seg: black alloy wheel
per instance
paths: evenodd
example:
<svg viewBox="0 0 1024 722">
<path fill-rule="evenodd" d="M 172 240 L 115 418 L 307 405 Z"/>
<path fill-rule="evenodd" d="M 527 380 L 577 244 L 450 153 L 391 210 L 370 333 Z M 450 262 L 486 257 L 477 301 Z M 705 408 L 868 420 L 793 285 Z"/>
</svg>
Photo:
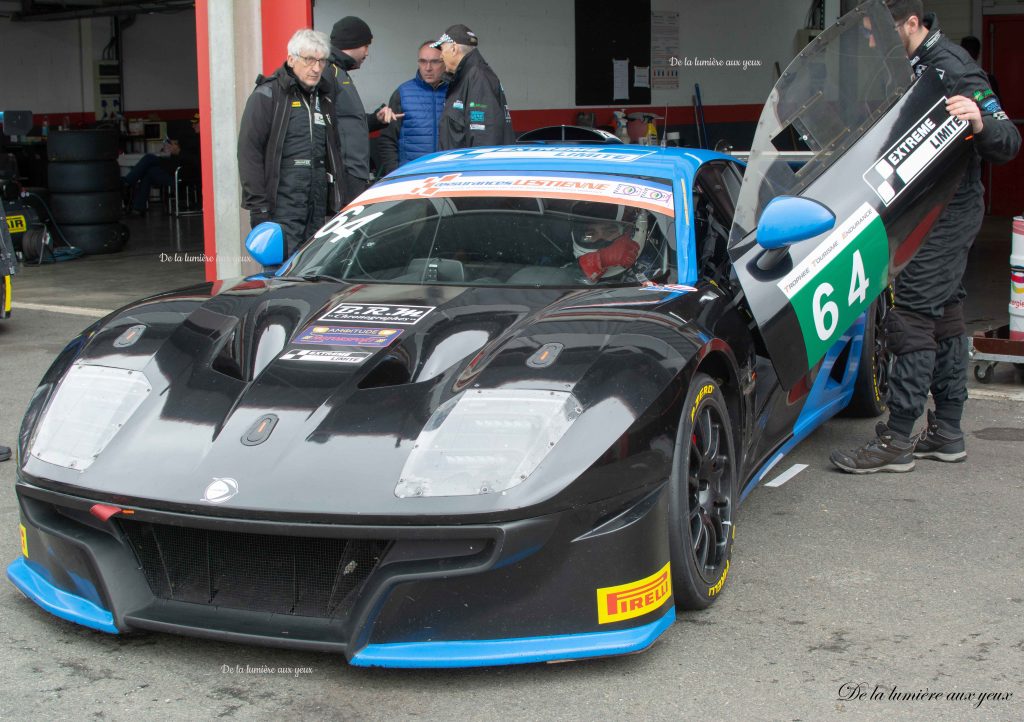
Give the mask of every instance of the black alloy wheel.
<svg viewBox="0 0 1024 722">
<path fill-rule="evenodd" d="M 860 363 L 855 382 L 853 395 L 848 406 L 844 409 L 843 414 L 847 416 L 870 418 L 879 416 L 887 410 L 888 391 L 892 359 L 887 347 L 885 326 L 887 314 L 893 303 L 892 290 L 890 286 L 873 303 L 869 308 L 865 329 Z"/>
<path fill-rule="evenodd" d="M 684 410 L 670 491 L 670 535 L 674 592 L 677 606 L 686 609 L 702 609 L 711 605 L 722 590 L 729 572 L 737 502 L 736 481 L 736 460 L 731 423 L 723 394 L 716 381 L 706 374 L 697 374 L 692 382 Z"/>
</svg>

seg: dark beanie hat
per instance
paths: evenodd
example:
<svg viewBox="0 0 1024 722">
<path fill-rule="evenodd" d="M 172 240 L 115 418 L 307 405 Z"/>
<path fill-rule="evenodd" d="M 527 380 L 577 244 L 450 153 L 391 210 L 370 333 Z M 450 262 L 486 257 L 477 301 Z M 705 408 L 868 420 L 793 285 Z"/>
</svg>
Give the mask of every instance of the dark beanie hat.
<svg viewBox="0 0 1024 722">
<path fill-rule="evenodd" d="M 336 22 L 333 27 L 331 35 L 331 45 L 340 50 L 343 50 L 362 47 L 370 43 L 373 37 L 369 26 L 360 18 L 353 16 L 347 16 Z"/>
</svg>

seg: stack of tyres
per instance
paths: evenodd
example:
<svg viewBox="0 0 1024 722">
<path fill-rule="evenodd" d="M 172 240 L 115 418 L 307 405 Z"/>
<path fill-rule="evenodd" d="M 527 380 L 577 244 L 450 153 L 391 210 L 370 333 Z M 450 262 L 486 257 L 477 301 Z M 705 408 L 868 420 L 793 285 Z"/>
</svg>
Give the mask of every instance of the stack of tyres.
<svg viewBox="0 0 1024 722">
<path fill-rule="evenodd" d="M 55 131 L 49 134 L 47 145 L 49 163 L 48 172 L 51 211 L 67 242 L 88 254 L 114 253 L 123 249 L 128 236 L 128 228 L 119 222 L 122 214 L 120 172 L 116 159 L 118 152 L 118 137 L 116 129 Z"/>
</svg>

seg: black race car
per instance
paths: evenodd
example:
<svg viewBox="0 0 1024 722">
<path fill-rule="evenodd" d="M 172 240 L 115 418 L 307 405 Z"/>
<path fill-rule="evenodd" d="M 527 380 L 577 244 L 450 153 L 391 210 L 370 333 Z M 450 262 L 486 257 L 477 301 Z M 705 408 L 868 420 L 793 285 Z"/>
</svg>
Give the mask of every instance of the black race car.
<svg viewBox="0 0 1024 722">
<path fill-rule="evenodd" d="M 823 33 L 787 70 L 765 108 L 749 163 L 712 152 L 632 146 L 532 145 L 439 153 L 403 166 L 328 223 L 275 273 L 165 293 L 130 305 L 91 326 L 59 355 L 30 402 L 18 443 L 22 553 L 7 575 L 31 600 L 58 616 L 110 633 L 152 630 L 343 653 L 352 664 L 407 667 L 488 665 L 581 658 L 642 650 L 673 622 L 677 609 L 712 605 L 727 583 L 739 504 L 783 455 L 818 425 L 852 403 L 862 414 L 881 412 L 884 359 L 876 324 L 889 278 L 912 254 L 955 185 L 964 154 L 965 126 L 944 113 L 942 84 L 931 70 L 914 82 L 888 13 L 878 0 L 866 4 Z M 282 262 L 281 231 L 272 225 L 254 228 L 248 247 L 268 268 Z M 813 155 L 795 172 L 776 145 L 795 137 Z"/>
</svg>

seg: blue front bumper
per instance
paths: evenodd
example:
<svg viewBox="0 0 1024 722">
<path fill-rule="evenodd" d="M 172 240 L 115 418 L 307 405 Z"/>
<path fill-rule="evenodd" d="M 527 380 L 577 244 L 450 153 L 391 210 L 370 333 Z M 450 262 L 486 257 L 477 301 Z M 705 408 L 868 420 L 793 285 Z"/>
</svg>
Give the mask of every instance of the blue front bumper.
<svg viewBox="0 0 1024 722">
<path fill-rule="evenodd" d="M 640 627 L 615 631 L 509 639 L 377 644 L 369 644 L 351 658 L 351 665 L 366 667 L 433 668 L 477 667 L 571 660 L 633 653 L 647 649 L 675 620 L 675 608 L 671 607 L 660 619 Z"/>
<path fill-rule="evenodd" d="M 113 620 L 113 615 L 108 611 L 88 600 L 60 589 L 52 584 L 26 562 L 24 558 L 18 558 L 7 567 L 7 577 L 23 594 L 47 611 L 59 617 L 97 630 L 115 634 L 120 633 Z"/>
</svg>

